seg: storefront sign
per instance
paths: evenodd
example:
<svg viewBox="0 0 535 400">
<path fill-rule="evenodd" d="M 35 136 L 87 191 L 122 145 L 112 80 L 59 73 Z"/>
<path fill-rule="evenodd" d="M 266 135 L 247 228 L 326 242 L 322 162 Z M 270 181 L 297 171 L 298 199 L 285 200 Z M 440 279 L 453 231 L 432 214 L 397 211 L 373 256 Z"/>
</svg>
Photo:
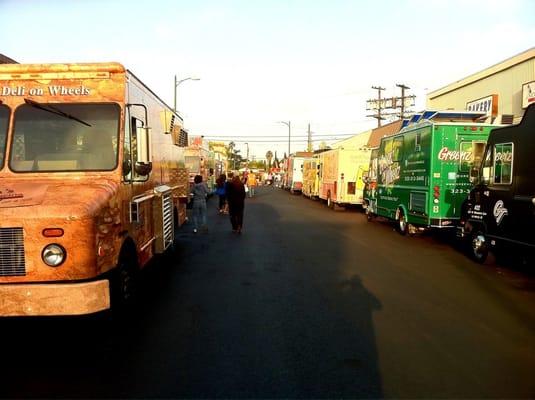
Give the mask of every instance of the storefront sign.
<svg viewBox="0 0 535 400">
<path fill-rule="evenodd" d="M 527 83 L 523 84 L 522 89 L 522 108 L 527 108 L 529 104 L 534 103 L 535 101 L 535 81 L 532 81 Z"/>
<path fill-rule="evenodd" d="M 498 113 L 498 94 L 494 94 L 486 97 L 471 101 L 466 103 L 466 111 L 484 112 L 488 116 L 496 116 Z"/>
</svg>

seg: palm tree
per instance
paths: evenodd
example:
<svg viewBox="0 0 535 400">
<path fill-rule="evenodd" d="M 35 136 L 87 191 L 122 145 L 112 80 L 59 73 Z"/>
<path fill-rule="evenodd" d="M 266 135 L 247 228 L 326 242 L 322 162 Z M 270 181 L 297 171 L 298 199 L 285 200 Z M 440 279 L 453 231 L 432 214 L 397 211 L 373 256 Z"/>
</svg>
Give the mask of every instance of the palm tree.
<svg viewBox="0 0 535 400">
<path fill-rule="evenodd" d="M 268 170 L 271 169 L 271 161 L 273 157 L 273 153 L 271 151 L 267 151 L 266 156 L 266 158 L 268 162 Z"/>
<path fill-rule="evenodd" d="M 235 142 L 231 141 L 227 146 L 227 160 L 232 163 L 232 168 L 235 169 L 237 164 L 239 168 L 239 166 L 243 159 L 244 158 L 239 155 L 240 151 L 241 150 L 236 150 L 235 147 L 236 147 Z"/>
<path fill-rule="evenodd" d="M 232 140 L 227 146 L 227 157 L 230 159 L 234 153 L 235 144 Z"/>
</svg>

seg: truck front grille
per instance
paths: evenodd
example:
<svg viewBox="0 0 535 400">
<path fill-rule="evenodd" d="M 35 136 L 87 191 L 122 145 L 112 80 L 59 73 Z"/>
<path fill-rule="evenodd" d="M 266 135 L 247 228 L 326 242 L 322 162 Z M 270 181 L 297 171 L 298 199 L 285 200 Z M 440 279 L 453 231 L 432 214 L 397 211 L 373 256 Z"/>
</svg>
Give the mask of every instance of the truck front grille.
<svg viewBox="0 0 535 400">
<path fill-rule="evenodd" d="M 23 276 L 26 274 L 25 267 L 25 258 L 23 230 L 22 228 L 0 228 L 0 276 Z"/>
</svg>

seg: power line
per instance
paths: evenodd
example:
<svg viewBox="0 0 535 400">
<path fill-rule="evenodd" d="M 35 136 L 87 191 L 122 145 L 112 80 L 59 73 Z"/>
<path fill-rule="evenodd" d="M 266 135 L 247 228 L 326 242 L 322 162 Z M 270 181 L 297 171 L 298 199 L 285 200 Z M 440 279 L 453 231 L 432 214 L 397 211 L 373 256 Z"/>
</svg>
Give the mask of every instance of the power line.
<svg viewBox="0 0 535 400">
<path fill-rule="evenodd" d="M 256 140 L 244 139 L 242 140 L 232 140 L 233 142 L 238 143 L 280 143 L 282 144 L 287 143 L 287 140 Z M 323 141 L 327 142 L 341 140 L 344 138 L 336 137 L 332 137 L 334 138 L 313 139 L 310 141 L 315 142 L 319 142 Z M 295 140 L 294 141 L 292 137 L 292 142 L 303 143 L 307 143 L 308 139 Z"/>
<path fill-rule="evenodd" d="M 255 136 L 247 135 L 249 136 L 243 135 L 228 136 L 208 135 L 204 135 L 204 138 L 210 139 L 217 138 L 225 139 L 242 138 L 261 138 L 265 137 L 274 138 L 287 138 L 287 136 L 277 135 L 253 135 Z M 347 134 L 335 134 L 337 135 L 329 134 L 314 134 L 314 137 L 324 137 L 324 136 L 328 137 L 337 136 L 337 137 L 342 136 L 355 136 L 355 133 L 351 133 Z M 308 138 L 308 134 L 306 135 L 292 135 L 292 141 L 294 137 L 295 138 Z"/>
</svg>

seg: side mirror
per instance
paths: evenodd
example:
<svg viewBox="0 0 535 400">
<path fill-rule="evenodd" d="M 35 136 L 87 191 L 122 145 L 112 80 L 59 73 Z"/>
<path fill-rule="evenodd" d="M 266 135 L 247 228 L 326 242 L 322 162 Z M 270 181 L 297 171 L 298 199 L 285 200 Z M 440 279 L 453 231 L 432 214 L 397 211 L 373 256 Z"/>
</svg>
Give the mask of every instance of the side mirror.
<svg viewBox="0 0 535 400">
<path fill-rule="evenodd" d="M 152 169 L 152 162 L 146 163 L 136 162 L 135 165 L 135 173 L 141 176 L 148 176 Z"/>
<path fill-rule="evenodd" d="M 137 142 L 137 160 L 134 167 L 137 174 L 141 176 L 146 176 L 151 172 L 152 168 L 151 153 L 150 128 L 146 127 L 138 127 L 136 132 Z"/>
<path fill-rule="evenodd" d="M 137 161 L 141 163 L 147 163 L 151 162 L 150 141 L 150 137 L 149 132 L 150 128 L 146 127 L 138 127 L 136 132 L 137 142 Z"/>
</svg>

